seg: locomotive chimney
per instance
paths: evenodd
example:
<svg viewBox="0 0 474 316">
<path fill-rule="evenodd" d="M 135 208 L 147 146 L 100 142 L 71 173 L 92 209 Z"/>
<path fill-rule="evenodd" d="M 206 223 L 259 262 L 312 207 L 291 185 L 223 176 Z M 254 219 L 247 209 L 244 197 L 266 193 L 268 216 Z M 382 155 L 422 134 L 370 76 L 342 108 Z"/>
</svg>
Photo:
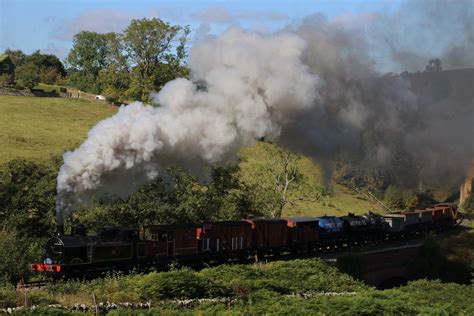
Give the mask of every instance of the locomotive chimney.
<svg viewBox="0 0 474 316">
<path fill-rule="evenodd" d="M 65 235 L 64 234 L 64 225 L 62 224 L 57 224 L 56 234 L 59 236 Z"/>
</svg>

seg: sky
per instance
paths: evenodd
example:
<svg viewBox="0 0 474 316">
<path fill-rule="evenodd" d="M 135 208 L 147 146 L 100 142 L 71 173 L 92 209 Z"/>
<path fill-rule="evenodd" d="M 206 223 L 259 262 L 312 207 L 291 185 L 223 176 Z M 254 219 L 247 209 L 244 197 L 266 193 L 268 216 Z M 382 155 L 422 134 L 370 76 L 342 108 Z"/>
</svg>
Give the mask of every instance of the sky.
<svg viewBox="0 0 474 316">
<path fill-rule="evenodd" d="M 261 0 L 230 0 L 226 1 L 204 0 L 147 1 L 143 0 L 94 0 L 0 0 L 0 53 L 8 48 L 21 50 L 29 54 L 39 49 L 43 52 L 55 54 L 62 59 L 66 58 L 71 47 L 74 34 L 84 30 L 102 33 L 122 31 L 133 19 L 157 17 L 172 24 L 189 25 L 193 31 L 192 36 L 199 30 L 205 30 L 212 34 L 218 34 L 233 26 L 239 26 L 243 28 L 263 32 L 273 32 L 286 26 L 296 24 L 305 17 L 317 13 L 322 13 L 330 19 L 364 13 L 387 13 L 396 9 L 402 1 L 396 0 Z"/>
</svg>

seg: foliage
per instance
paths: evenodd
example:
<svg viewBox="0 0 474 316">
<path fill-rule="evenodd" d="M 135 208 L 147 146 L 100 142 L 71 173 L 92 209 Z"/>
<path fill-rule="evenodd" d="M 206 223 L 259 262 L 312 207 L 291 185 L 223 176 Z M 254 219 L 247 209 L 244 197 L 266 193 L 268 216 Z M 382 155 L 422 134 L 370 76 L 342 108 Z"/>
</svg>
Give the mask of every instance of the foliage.
<svg viewBox="0 0 474 316">
<path fill-rule="evenodd" d="M 421 209 L 431 207 L 437 203 L 438 203 L 433 194 L 431 191 L 416 191 L 405 196 L 405 208 L 410 210 Z"/>
<path fill-rule="evenodd" d="M 38 73 L 38 68 L 32 63 L 27 63 L 15 69 L 15 77 L 17 85 L 18 85 L 25 88 L 31 89 L 35 86 L 40 82 L 40 77 Z"/>
<path fill-rule="evenodd" d="M 16 304 L 16 294 L 15 287 L 12 285 L 7 283 L 7 285 L 2 279 L 2 283 L 0 286 L 0 308 L 14 307 Z M 1 273 L 0 274 L 3 274 L 3 270 Z M 3 268 L 1 267 L 0 267 L 1 270 Z M 0 275 L 0 279 L 1 281 L 1 277 Z"/>
<path fill-rule="evenodd" d="M 7 48 L 4 52 L 5 55 L 8 55 L 15 66 L 16 67 L 20 66 L 25 63 L 26 54 L 25 54 L 20 50 L 14 50 Z"/>
<path fill-rule="evenodd" d="M 462 205 L 462 207 L 464 211 L 471 215 L 474 214 L 474 194 L 472 191 Z"/>
<path fill-rule="evenodd" d="M 370 288 L 329 266 L 318 259 L 303 259 L 305 260 L 277 261 L 266 264 L 246 265 L 222 265 L 197 272 L 188 269 L 174 270 L 167 272 L 153 272 L 145 275 L 109 276 L 89 282 L 73 282 L 80 289 L 72 292 L 63 292 L 59 287 L 53 292 L 47 289 L 43 297 L 51 299 L 51 293 L 60 303 L 73 297 L 80 299 L 73 302 L 90 304 L 90 293 L 95 292 L 99 301 L 108 301 L 123 302 L 152 301 L 153 309 L 136 311 L 128 309 L 113 311 L 113 315 L 153 315 L 165 313 L 169 315 L 222 314 L 312 314 L 339 315 L 458 314 L 472 315 L 474 311 L 474 306 L 471 299 L 474 294 L 474 286 L 451 283 L 443 283 L 437 280 L 421 280 L 410 282 L 407 286 L 381 291 Z M 212 297 L 227 298 L 233 303 L 197 302 L 186 308 L 172 300 L 174 299 L 214 298 Z M 89 301 L 82 301 L 86 296 Z"/>
<path fill-rule="evenodd" d="M 83 206 L 74 213 L 72 220 L 83 223 L 93 231 L 98 231 L 106 226 L 122 226 L 137 227 L 147 224 L 170 224 L 175 223 L 198 222 L 209 220 L 239 219 L 250 216 L 261 216 L 259 208 L 253 201 L 253 196 L 249 188 L 243 185 L 237 177 L 238 166 L 231 166 L 227 167 L 217 166 L 211 170 L 211 181 L 206 184 L 201 182 L 182 170 L 172 169 L 170 174 L 172 179 L 173 188 L 170 188 L 171 183 L 165 183 L 160 178 L 131 194 L 127 199 L 123 200 L 114 197 Z"/>
<path fill-rule="evenodd" d="M 99 34 L 94 32 L 82 31 L 73 36 L 73 46 L 67 58 L 68 65 L 71 67 L 68 74 L 70 84 L 82 90 L 95 93 L 99 93 L 101 89 L 98 80 L 99 72 L 110 64 L 110 60 L 108 58 L 108 42 L 106 34 Z"/>
<path fill-rule="evenodd" d="M 0 77 L 0 87 L 5 87 L 10 86 L 13 82 L 12 78 L 14 77 L 8 74 L 1 74 Z"/>
<path fill-rule="evenodd" d="M 68 71 L 69 82 L 74 86 L 82 90 L 106 95 L 109 100 L 116 103 L 124 102 L 130 99 L 145 101 L 150 101 L 150 93 L 159 90 L 165 83 L 178 77 L 187 75 L 187 69 L 183 66 L 187 53 L 185 47 L 190 28 L 170 24 L 156 18 L 149 19 L 133 20 L 129 26 L 120 34 L 115 33 L 99 34 L 94 32 L 82 31 L 74 36 L 73 47 L 67 59 L 70 67 Z"/>
<path fill-rule="evenodd" d="M 53 232 L 55 213 L 54 215 L 56 188 L 55 181 L 59 162 L 55 165 L 44 165 L 22 160 L 13 160 L 0 168 L 0 223 L 3 227 L 7 227 L 17 232 L 21 236 L 47 237 Z"/>
<path fill-rule="evenodd" d="M 204 298 L 213 296 L 216 291 L 216 286 L 197 273 L 188 269 L 183 269 L 164 273 L 151 273 L 142 277 L 139 286 L 140 297 L 144 299 L 153 299 L 153 300 L 193 298 Z"/>
<path fill-rule="evenodd" d="M 402 192 L 399 188 L 393 185 L 391 185 L 385 190 L 384 197 L 384 203 L 390 208 L 394 210 L 400 210 L 404 208 L 404 202 Z"/>
<path fill-rule="evenodd" d="M 186 56 L 185 45 L 187 36 L 189 33 L 189 28 L 176 25 L 172 25 L 156 18 L 148 19 L 132 20 L 131 24 L 124 30 L 122 38 L 123 42 L 123 46 L 131 65 L 136 65 L 132 74 L 132 81 L 130 89 L 130 95 L 144 101 L 149 101 L 150 93 L 160 88 L 167 82 L 177 77 L 180 65 Z"/>
<path fill-rule="evenodd" d="M 0 284 L 5 284 L 11 282 L 15 284 L 22 279 L 26 280 L 29 273 L 28 264 L 34 259 L 38 259 L 37 254 L 35 254 L 35 245 L 29 244 L 29 240 L 25 238 L 20 238 L 16 233 L 2 229 L 0 232 L 0 249 L 2 250 L 0 253 Z"/>
<path fill-rule="evenodd" d="M 26 56 L 24 60 L 24 65 L 28 64 L 36 66 L 36 72 L 37 72 L 41 82 L 52 84 L 56 83 L 60 78 L 66 75 L 65 69 L 62 63 L 56 55 L 50 54 L 43 54 L 38 50 L 31 54 Z"/>
<path fill-rule="evenodd" d="M 300 161 L 301 157 L 273 144 L 265 144 L 265 159 L 264 163 L 254 166 L 253 174 L 248 177 L 244 177 L 244 184 L 251 188 L 254 195 L 255 202 L 266 216 L 275 217 L 281 217 L 286 206 L 290 206 L 294 207 L 298 201 L 317 202 L 328 193 L 324 186 L 317 182 L 311 181 L 300 171 Z"/>
</svg>

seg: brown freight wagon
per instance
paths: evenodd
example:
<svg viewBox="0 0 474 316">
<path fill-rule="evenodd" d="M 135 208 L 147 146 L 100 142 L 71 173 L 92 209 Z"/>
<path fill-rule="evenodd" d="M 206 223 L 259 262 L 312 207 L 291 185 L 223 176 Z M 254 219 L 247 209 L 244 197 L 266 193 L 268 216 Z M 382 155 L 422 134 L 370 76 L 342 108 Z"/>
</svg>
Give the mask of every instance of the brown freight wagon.
<svg viewBox="0 0 474 316">
<path fill-rule="evenodd" d="M 252 224 L 246 221 L 223 221 L 221 222 L 208 222 L 203 224 L 199 246 L 203 254 L 208 253 L 208 254 L 225 253 L 229 255 L 252 249 Z"/>
<path fill-rule="evenodd" d="M 447 215 L 446 217 L 450 218 L 451 220 L 455 218 L 457 214 L 457 209 L 458 207 L 456 203 L 441 203 L 435 205 L 435 208 L 441 207 L 445 208 Z"/>
<path fill-rule="evenodd" d="M 317 218 L 307 217 L 301 217 L 297 218 L 286 218 L 288 229 L 288 239 L 291 247 L 300 247 L 317 243 L 319 240 L 319 221 Z"/>
<path fill-rule="evenodd" d="M 432 212 L 433 216 L 433 220 L 435 224 L 442 222 L 444 218 L 444 208 L 440 207 L 435 207 L 430 209 Z"/>
<path fill-rule="evenodd" d="M 287 221 L 280 219 L 249 219 L 244 221 L 250 222 L 252 229 L 252 249 L 262 249 L 283 248 L 288 245 L 288 232 Z"/>
<path fill-rule="evenodd" d="M 419 218 L 420 224 L 422 227 L 428 227 L 432 225 L 433 221 L 432 211 L 429 209 L 424 209 L 420 210 L 416 210 L 415 212 L 419 214 Z"/>
<path fill-rule="evenodd" d="M 405 218 L 405 229 L 408 231 L 413 230 L 417 230 L 419 226 L 420 222 L 419 215 L 417 212 L 404 212 L 400 215 L 403 215 Z"/>
<path fill-rule="evenodd" d="M 201 233 L 201 227 L 196 224 L 188 224 L 184 225 L 152 225 L 144 226 L 141 232 L 142 238 L 145 242 L 147 255 L 150 256 L 163 259 L 177 257 L 196 255 L 198 252 L 198 239 Z"/>
</svg>

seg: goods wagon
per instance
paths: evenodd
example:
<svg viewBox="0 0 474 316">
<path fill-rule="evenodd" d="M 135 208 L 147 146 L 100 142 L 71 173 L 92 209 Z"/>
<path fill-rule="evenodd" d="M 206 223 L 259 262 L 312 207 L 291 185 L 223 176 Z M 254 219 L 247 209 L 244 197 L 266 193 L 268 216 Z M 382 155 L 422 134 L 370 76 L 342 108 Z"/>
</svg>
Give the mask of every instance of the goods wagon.
<svg viewBox="0 0 474 316">
<path fill-rule="evenodd" d="M 419 222 L 421 226 L 421 228 L 427 228 L 431 227 L 433 223 L 433 219 L 432 212 L 430 209 L 425 209 L 427 210 L 416 210 L 415 212 L 419 214 Z"/>
<path fill-rule="evenodd" d="M 301 217 L 297 218 L 286 218 L 288 229 L 288 238 L 290 246 L 301 248 L 307 248 L 311 247 L 319 241 L 319 222 L 316 218 L 310 217 Z"/>
<path fill-rule="evenodd" d="M 203 254 L 216 254 L 220 253 L 229 255 L 230 256 L 235 253 L 246 251 L 252 248 L 252 227 L 251 223 L 244 221 L 224 221 L 220 222 L 207 222 L 203 224 L 200 239 L 200 248 Z"/>
<path fill-rule="evenodd" d="M 404 216 L 405 220 L 405 230 L 408 231 L 408 232 L 417 230 L 420 223 L 419 213 L 415 212 L 403 212 L 402 215 Z"/>
<path fill-rule="evenodd" d="M 198 251 L 198 240 L 201 234 L 201 229 L 200 225 L 194 224 L 188 224 L 186 225 L 152 225 L 144 226 L 142 230 L 142 237 L 145 242 L 147 255 L 159 259 L 164 259 L 183 256 L 197 255 Z"/>
<path fill-rule="evenodd" d="M 387 231 L 390 233 L 394 234 L 398 234 L 403 232 L 405 228 L 405 218 L 403 215 L 399 214 L 388 214 L 383 216 L 383 218 L 387 223 L 388 224 Z"/>
<path fill-rule="evenodd" d="M 263 250 L 268 249 L 277 249 L 286 247 L 288 244 L 288 234 L 287 221 L 280 219 L 248 219 L 247 222 L 251 224 L 252 230 L 252 249 L 259 249 Z"/>
</svg>

